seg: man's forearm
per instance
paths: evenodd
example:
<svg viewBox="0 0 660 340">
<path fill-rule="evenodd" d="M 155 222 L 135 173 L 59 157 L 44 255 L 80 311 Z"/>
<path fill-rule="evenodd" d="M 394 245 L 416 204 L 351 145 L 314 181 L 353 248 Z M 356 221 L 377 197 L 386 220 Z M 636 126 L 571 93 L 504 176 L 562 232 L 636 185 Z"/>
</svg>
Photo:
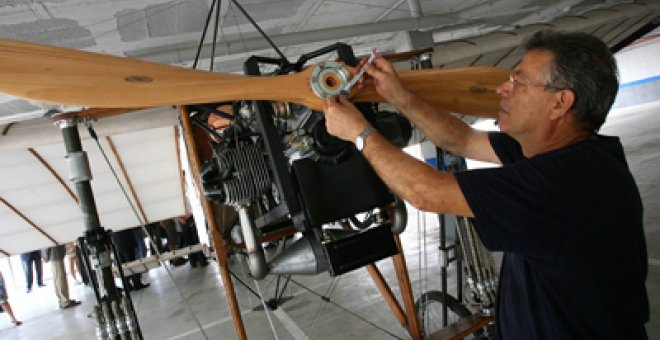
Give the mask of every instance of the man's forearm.
<svg viewBox="0 0 660 340">
<path fill-rule="evenodd" d="M 437 146 L 458 155 L 464 156 L 468 138 L 473 131 L 469 125 L 445 111 L 443 108 L 433 107 L 413 94 L 408 92 L 397 99 L 397 102 L 392 104 L 422 131 L 427 139 Z"/>
<path fill-rule="evenodd" d="M 420 210 L 454 214 L 468 216 L 472 216 L 472 212 L 467 203 L 453 174 L 436 171 L 435 169 L 407 154 L 391 144 L 378 133 L 371 133 L 367 139 L 365 148 L 363 153 L 379 176 L 394 193 Z"/>
</svg>

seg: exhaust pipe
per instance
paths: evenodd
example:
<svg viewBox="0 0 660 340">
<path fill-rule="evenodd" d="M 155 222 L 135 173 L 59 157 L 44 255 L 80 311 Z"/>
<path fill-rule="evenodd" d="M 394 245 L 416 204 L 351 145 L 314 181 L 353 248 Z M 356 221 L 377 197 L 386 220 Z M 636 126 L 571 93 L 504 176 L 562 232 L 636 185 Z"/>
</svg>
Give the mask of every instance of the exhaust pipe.
<svg viewBox="0 0 660 340">
<path fill-rule="evenodd" d="M 248 255 L 248 262 L 251 275 L 256 279 L 259 280 L 263 279 L 268 273 L 268 266 L 266 262 L 263 248 L 261 247 L 261 243 L 257 236 L 257 230 L 249 211 L 249 206 L 242 205 L 237 209 L 239 214 L 240 224 L 243 235 L 244 243 L 246 247 Z"/>
</svg>

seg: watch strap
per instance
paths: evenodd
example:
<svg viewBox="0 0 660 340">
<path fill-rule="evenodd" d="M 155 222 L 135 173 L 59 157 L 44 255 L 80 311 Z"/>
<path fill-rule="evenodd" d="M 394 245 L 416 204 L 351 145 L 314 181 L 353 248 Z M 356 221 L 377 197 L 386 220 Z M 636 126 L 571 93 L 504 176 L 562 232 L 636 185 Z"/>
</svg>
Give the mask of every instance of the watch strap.
<svg viewBox="0 0 660 340">
<path fill-rule="evenodd" d="M 365 142 L 368 135 L 376 130 L 374 127 L 370 126 L 366 128 L 358 135 L 356 139 L 355 144 L 358 151 L 362 151 L 363 150 L 365 146 Z"/>
</svg>

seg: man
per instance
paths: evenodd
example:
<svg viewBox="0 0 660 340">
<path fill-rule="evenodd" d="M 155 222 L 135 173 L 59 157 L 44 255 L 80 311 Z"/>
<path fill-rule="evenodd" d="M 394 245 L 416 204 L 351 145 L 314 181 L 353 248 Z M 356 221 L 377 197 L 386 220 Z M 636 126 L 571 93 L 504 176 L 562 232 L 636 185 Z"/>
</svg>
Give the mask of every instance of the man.
<svg viewBox="0 0 660 340">
<path fill-rule="evenodd" d="M 178 229 L 176 222 L 173 218 L 171 219 L 167 219 L 160 222 L 162 227 L 165 231 L 167 240 L 167 247 L 169 251 L 173 251 L 180 248 L 181 244 L 181 233 L 180 226 Z M 176 257 L 169 262 L 174 266 L 180 266 L 186 263 L 187 259 L 180 257 Z"/>
<path fill-rule="evenodd" d="M 177 220 L 182 229 L 182 237 L 184 246 L 192 246 L 200 243 L 196 226 L 196 224 L 191 213 L 190 214 L 177 217 Z M 203 267 L 208 265 L 208 261 L 202 250 L 195 252 L 188 255 L 189 262 L 192 268 L 196 268 L 199 264 L 199 266 Z"/>
<path fill-rule="evenodd" d="M 36 274 L 36 280 L 39 287 L 46 286 L 43 282 L 42 265 L 42 261 L 41 254 L 40 250 L 29 251 L 31 252 L 22 253 L 20 256 L 26 280 L 26 292 L 29 293 L 32 291 L 33 280 L 33 265 L 34 267 L 34 271 Z"/>
<path fill-rule="evenodd" d="M 135 228 L 130 228 L 112 233 L 112 239 L 116 247 L 120 257 L 120 261 L 122 264 L 131 262 L 136 260 L 137 258 L 138 245 L 135 236 Z M 151 283 L 142 283 L 142 273 L 136 273 L 125 278 L 129 286 L 123 288 L 130 291 L 134 291 L 149 287 Z"/>
<path fill-rule="evenodd" d="M 429 106 L 403 87 L 392 66 L 382 58 L 364 67 L 369 76 L 361 85 L 372 84 L 378 92 L 412 121 L 436 145 L 461 156 L 503 164 L 498 168 L 476 170 L 453 174 L 437 172 L 391 145 L 377 132 L 366 134 L 363 153 L 378 174 L 395 193 L 421 210 L 475 217 L 477 231 L 488 249 L 504 252 L 497 303 L 496 322 L 499 339 L 647 339 L 644 324 L 649 320 L 649 308 L 645 285 L 647 262 L 640 195 L 628 167 L 619 139 L 597 134 L 614 100 L 618 87 L 616 63 L 606 45 L 595 37 L 580 33 L 538 32 L 525 45 L 527 52 L 508 80 L 496 89 L 501 98 L 498 120 L 501 133 L 479 132 L 438 108 Z M 346 98 L 332 97 L 325 104 L 328 132 L 352 142 L 370 125 Z"/>
<path fill-rule="evenodd" d="M 62 309 L 66 309 L 80 305 L 82 302 L 69 298 L 68 280 L 66 274 L 64 262 L 64 258 L 66 254 L 66 246 L 62 244 L 42 250 L 42 256 L 45 262 L 50 262 L 55 291 L 58 298 L 59 306 Z"/>
</svg>

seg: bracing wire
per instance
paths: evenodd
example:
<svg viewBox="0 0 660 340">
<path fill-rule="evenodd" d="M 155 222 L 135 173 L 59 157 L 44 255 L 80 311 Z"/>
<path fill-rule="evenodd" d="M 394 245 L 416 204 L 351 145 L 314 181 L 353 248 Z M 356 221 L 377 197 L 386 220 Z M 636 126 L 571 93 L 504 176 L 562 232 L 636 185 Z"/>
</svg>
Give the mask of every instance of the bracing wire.
<svg viewBox="0 0 660 340">
<path fill-rule="evenodd" d="M 421 212 L 422 217 L 421 219 L 422 241 L 422 252 L 420 255 L 423 260 L 423 266 L 419 269 L 424 269 L 419 271 L 423 276 L 423 285 L 424 291 L 428 291 L 428 269 L 429 265 L 428 262 L 427 243 L 427 239 L 426 216 L 426 212 Z"/>
<path fill-rule="evenodd" d="M 269 288 L 267 286 L 265 290 L 262 290 L 260 284 L 256 279 L 253 279 L 256 291 L 253 290 L 234 273 L 230 272 L 247 290 L 251 291 L 253 295 L 257 296 L 259 298 L 259 302 L 265 313 L 270 327 L 275 340 L 279 340 L 279 336 L 272 320 L 271 311 L 271 306 L 266 302 L 265 297 L 263 292 Z M 246 263 L 246 257 L 241 257 L 242 260 L 238 262 L 240 262 L 242 270 L 242 273 L 250 273 Z M 252 298 L 250 294 L 248 294 L 248 300 L 251 305 Z M 276 293 L 278 288 L 275 288 Z"/>
<path fill-rule="evenodd" d="M 427 243 L 426 213 L 417 209 L 417 232 L 419 247 L 420 250 L 418 255 L 419 273 L 418 271 L 419 281 L 419 289 L 420 295 L 424 292 L 429 291 L 429 279 Z M 428 318 L 424 318 L 421 322 L 428 322 Z M 426 301 L 421 301 L 422 305 L 424 305 Z M 423 296 L 427 298 L 427 295 Z"/>
<path fill-rule="evenodd" d="M 231 11 L 234 21 L 239 37 L 240 40 L 243 46 L 243 48 L 246 54 L 248 53 L 248 49 L 244 39 L 242 31 L 241 31 L 239 23 L 234 11 L 233 7 L 231 6 L 229 6 L 229 10 Z M 230 2 L 230 5 L 231 5 L 232 2 Z"/>
<path fill-rule="evenodd" d="M 220 0 L 213 0 L 207 15 L 206 20 L 198 46 L 196 52 L 192 68 L 196 70 L 198 64 L 204 42 L 208 28 L 213 11 L 212 9 L 215 7 L 215 3 Z"/>
<path fill-rule="evenodd" d="M 272 318 L 270 314 L 270 308 L 267 304 L 265 300 L 262 292 L 258 283 L 256 279 L 255 278 L 254 283 L 255 285 L 258 293 L 261 298 L 261 302 L 263 306 L 265 314 L 266 314 L 272 332 L 276 340 L 279 340 L 279 338 L 276 330 L 273 323 Z"/>
<path fill-rule="evenodd" d="M 309 329 L 307 333 L 310 337 L 318 329 L 319 325 L 319 321 L 320 317 L 324 311 L 330 300 L 329 298 L 334 292 L 339 280 L 339 276 L 332 279 L 330 284 L 327 288 L 324 294 L 322 295 L 321 300 L 317 309 L 314 317 L 309 325 Z"/>
<path fill-rule="evenodd" d="M 218 29 L 220 25 L 220 1 L 216 1 L 218 2 L 214 2 L 216 9 L 216 14 L 214 27 L 213 38 L 213 43 L 211 47 L 212 48 L 211 57 L 209 65 L 209 71 L 213 72 L 215 60 L 215 52 L 216 48 L 217 40 Z"/>
<path fill-rule="evenodd" d="M 417 210 L 416 226 L 417 238 L 417 247 L 419 250 L 417 257 L 418 266 L 419 270 L 417 274 L 418 278 L 418 292 L 425 292 L 427 289 L 426 278 L 425 274 L 426 272 L 423 267 L 424 256 L 426 252 L 425 245 L 425 234 L 422 230 L 421 225 L 419 220 L 419 216 L 420 212 Z"/>
<path fill-rule="evenodd" d="M 238 2 L 237 0 L 231 0 L 258 31 L 267 41 L 280 57 L 284 62 L 289 63 L 286 57 L 270 38 L 261 28 L 247 12 Z"/>
<path fill-rule="evenodd" d="M 299 282 L 291 278 L 291 282 L 323 300 L 326 305 L 331 304 L 336 307 L 340 309 L 350 315 L 360 320 L 389 335 L 393 338 L 402 340 L 405 339 L 383 328 L 375 323 L 352 311 L 344 307 L 330 299 L 329 295 L 323 295 L 313 290 Z"/>
<path fill-rule="evenodd" d="M 151 235 L 147 230 L 145 225 L 146 221 L 143 221 L 134 204 L 130 199 L 125 187 L 121 182 L 117 173 L 111 163 L 104 149 L 100 143 L 97 135 L 90 121 L 86 121 L 85 124 L 89 132 L 90 136 L 94 139 L 96 144 L 111 172 L 138 221 L 142 230 L 148 237 L 150 243 L 157 255 L 158 260 L 163 266 L 174 285 L 187 308 L 193 317 L 193 320 L 200 330 L 205 339 L 209 339 L 196 315 L 193 310 L 188 300 L 184 295 L 182 290 L 174 278 L 170 270 L 160 257 L 162 256 Z"/>
</svg>

